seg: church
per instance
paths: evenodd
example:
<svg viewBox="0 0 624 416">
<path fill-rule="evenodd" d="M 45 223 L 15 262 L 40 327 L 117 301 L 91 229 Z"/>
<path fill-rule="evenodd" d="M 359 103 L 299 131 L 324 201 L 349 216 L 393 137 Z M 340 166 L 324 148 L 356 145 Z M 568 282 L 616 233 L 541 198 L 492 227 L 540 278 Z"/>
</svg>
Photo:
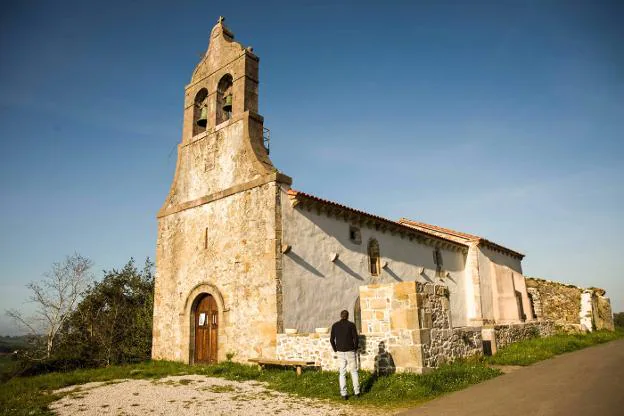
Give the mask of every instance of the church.
<svg viewBox="0 0 624 416">
<path fill-rule="evenodd" d="M 362 368 L 373 369 L 378 352 L 391 353 L 396 371 L 423 372 L 451 359 L 474 354 L 494 352 L 500 346 L 524 337 L 553 333 L 553 322 L 537 314 L 535 300 L 540 290 L 528 290 L 522 267 L 523 254 L 484 238 L 404 218 L 393 221 L 291 188 L 292 179 L 277 169 L 270 160 L 267 136 L 258 107 L 259 81 L 259 59 L 252 49 L 237 43 L 221 17 L 211 32 L 208 49 L 185 89 L 182 138 L 178 148 L 176 169 L 169 193 L 158 213 L 158 228 L 152 358 L 195 363 L 213 363 L 229 358 L 242 363 L 252 358 L 297 359 L 313 360 L 324 369 L 335 369 L 327 331 L 342 309 L 348 309 L 363 339 L 360 354 Z"/>
</svg>

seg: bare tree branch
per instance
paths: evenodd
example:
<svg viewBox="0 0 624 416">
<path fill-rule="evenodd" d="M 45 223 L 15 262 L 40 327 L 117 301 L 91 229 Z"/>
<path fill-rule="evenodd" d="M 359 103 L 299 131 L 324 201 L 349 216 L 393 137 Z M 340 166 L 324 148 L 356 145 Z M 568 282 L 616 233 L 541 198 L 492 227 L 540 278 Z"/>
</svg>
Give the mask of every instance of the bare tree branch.
<svg viewBox="0 0 624 416">
<path fill-rule="evenodd" d="M 50 357 L 53 349 L 56 336 L 65 321 L 77 305 L 79 301 L 93 279 L 93 275 L 89 271 L 93 264 L 92 260 L 75 253 L 71 256 L 67 256 L 63 262 L 55 262 L 50 271 L 44 274 L 44 278 L 39 282 L 32 282 L 26 285 L 32 292 L 28 300 L 38 305 L 34 316 L 24 317 L 18 310 L 10 310 L 6 311 L 7 316 L 11 317 L 18 325 L 26 329 L 34 336 L 46 335 L 46 357 Z"/>
</svg>

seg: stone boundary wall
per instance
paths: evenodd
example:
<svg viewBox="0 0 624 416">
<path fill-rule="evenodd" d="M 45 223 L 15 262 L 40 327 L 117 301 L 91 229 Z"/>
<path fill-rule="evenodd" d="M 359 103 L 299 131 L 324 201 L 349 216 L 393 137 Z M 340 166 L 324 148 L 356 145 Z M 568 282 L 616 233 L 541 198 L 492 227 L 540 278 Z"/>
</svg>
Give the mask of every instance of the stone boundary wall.
<svg viewBox="0 0 624 416">
<path fill-rule="evenodd" d="M 614 330 L 613 317 L 609 298 L 605 297 L 605 293 L 603 289 L 593 287 L 585 289 L 572 285 L 536 278 L 527 277 L 525 280 L 535 314 L 538 319 L 553 321 L 557 328 L 569 332 L 583 332 L 603 329 L 608 330 Z"/>
<path fill-rule="evenodd" d="M 534 305 L 534 309 L 538 319 L 545 319 L 554 321 L 558 325 L 579 325 L 580 321 L 581 295 L 583 291 L 582 289 L 572 285 L 566 285 L 556 282 L 533 278 L 525 278 L 528 293 L 538 294 L 539 305 Z"/>
<path fill-rule="evenodd" d="M 464 358 L 483 353 L 483 343 L 481 327 L 461 327 L 463 328 L 443 329 L 432 329 L 430 332 L 430 342 L 427 344 L 423 344 L 423 356 L 424 366 L 430 368 L 434 368 L 446 363 L 451 362 L 459 358 Z"/>
<path fill-rule="evenodd" d="M 339 365 L 331 346 L 329 334 L 309 333 L 304 333 L 300 334 L 277 334 L 277 360 L 312 360 L 324 370 L 329 370 L 338 371 Z M 364 335 L 360 335 L 358 354 L 360 362 L 360 368 L 364 370 L 373 371 L 391 372 L 393 364 L 392 360 L 384 360 L 383 357 L 388 355 L 384 348 L 388 341 L 385 338 L 376 336 Z"/>
<path fill-rule="evenodd" d="M 607 330 L 614 331 L 615 329 L 613 315 L 609 298 L 600 295 L 600 294 L 596 294 L 592 299 L 594 321 L 595 329 L 600 330 Z"/>
<path fill-rule="evenodd" d="M 551 321 L 543 321 L 539 322 L 532 322 L 521 324 L 498 325 L 494 326 L 495 340 L 495 346 L 497 350 L 514 342 L 521 341 L 527 339 L 539 337 L 547 337 L 553 335 L 555 332 L 555 324 Z"/>
</svg>

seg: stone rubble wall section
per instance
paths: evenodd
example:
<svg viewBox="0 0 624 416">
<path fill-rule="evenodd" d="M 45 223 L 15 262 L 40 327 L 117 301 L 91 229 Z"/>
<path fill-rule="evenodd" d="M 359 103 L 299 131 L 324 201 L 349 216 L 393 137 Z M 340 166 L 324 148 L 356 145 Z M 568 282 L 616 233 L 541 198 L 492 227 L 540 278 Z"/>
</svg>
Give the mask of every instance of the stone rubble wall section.
<svg viewBox="0 0 624 416">
<path fill-rule="evenodd" d="M 423 345 L 423 352 L 424 366 L 430 368 L 436 368 L 443 364 L 451 362 L 459 358 L 464 358 L 475 355 L 482 354 L 483 350 L 483 341 L 480 327 L 462 327 L 464 328 L 444 329 L 432 329 L 430 332 L 430 343 Z"/>
<path fill-rule="evenodd" d="M 330 334 L 306 333 L 300 334 L 278 334 L 277 339 L 277 360 L 300 360 L 313 361 L 324 370 L 335 371 L 339 370 L 339 364 L 332 349 L 329 338 Z M 379 359 L 378 353 L 380 344 L 384 345 L 388 341 L 382 337 L 376 336 L 368 336 L 360 335 L 358 354 L 360 362 L 360 369 L 370 371 L 374 371 L 379 367 L 383 370 L 391 364 Z M 378 364 L 376 368 L 376 360 Z"/>
<path fill-rule="evenodd" d="M 533 287 L 532 293 L 538 292 L 540 303 L 540 313 L 536 312 L 538 318 L 550 320 L 561 326 L 580 324 L 579 312 L 580 310 L 582 289 L 572 285 L 566 285 L 556 282 L 532 278 L 526 278 L 526 284 L 528 289 Z"/>
<path fill-rule="evenodd" d="M 541 297 L 539 290 L 535 287 L 527 287 L 527 292 L 532 302 L 533 309 L 534 315 L 535 313 L 535 318 L 540 319 L 543 317 L 543 313 Z"/>
<path fill-rule="evenodd" d="M 613 317 L 609 298 L 605 297 L 605 290 L 593 287 L 585 289 L 572 285 L 568 285 L 557 282 L 534 278 L 526 278 L 527 292 L 531 294 L 535 313 L 538 319 L 553 321 L 559 330 L 570 332 L 585 332 L 597 329 L 614 330 Z"/>
<path fill-rule="evenodd" d="M 540 321 L 521 324 L 498 325 L 494 326 L 495 336 L 496 348 L 499 349 L 512 343 L 532 338 L 541 337 L 547 337 L 553 335 L 555 332 L 555 324 L 551 321 Z"/>
<path fill-rule="evenodd" d="M 595 294 L 592 298 L 594 323 L 595 329 L 600 330 L 607 330 L 614 331 L 615 329 L 612 310 L 611 308 L 610 299 L 601 295 Z"/>
</svg>

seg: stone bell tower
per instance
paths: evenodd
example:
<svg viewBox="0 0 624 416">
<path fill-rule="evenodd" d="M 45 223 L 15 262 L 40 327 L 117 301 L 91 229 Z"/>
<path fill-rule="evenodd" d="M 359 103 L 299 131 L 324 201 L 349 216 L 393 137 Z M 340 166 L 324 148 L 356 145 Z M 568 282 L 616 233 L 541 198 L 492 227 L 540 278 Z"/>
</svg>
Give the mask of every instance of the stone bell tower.
<svg viewBox="0 0 624 416">
<path fill-rule="evenodd" d="M 183 133 L 179 146 L 175 175 L 168 195 L 158 214 L 158 229 L 152 358 L 191 362 L 213 362 L 223 360 L 227 353 L 234 353 L 235 360 L 274 355 L 277 331 L 281 329 L 281 257 L 279 253 L 281 234 L 280 188 L 288 186 L 292 181 L 272 165 L 263 141 L 263 117 L 258 114 L 258 73 L 259 59 L 251 50 L 234 41 L 234 35 L 225 26 L 221 17 L 211 32 L 208 50 L 194 71 L 185 91 Z"/>
</svg>

